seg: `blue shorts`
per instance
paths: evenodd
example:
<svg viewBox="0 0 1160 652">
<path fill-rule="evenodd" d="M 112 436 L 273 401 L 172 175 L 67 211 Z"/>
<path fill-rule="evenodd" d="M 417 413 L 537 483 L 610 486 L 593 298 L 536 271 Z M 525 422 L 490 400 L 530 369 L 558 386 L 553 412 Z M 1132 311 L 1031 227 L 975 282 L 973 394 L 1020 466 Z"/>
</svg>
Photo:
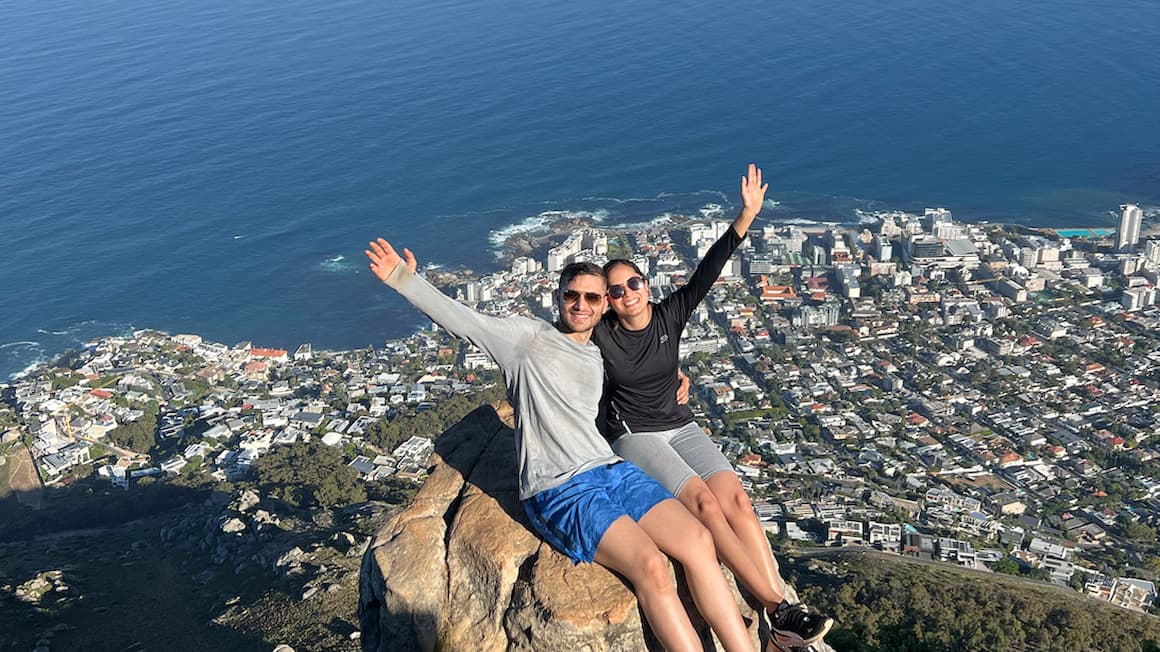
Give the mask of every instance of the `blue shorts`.
<svg viewBox="0 0 1160 652">
<path fill-rule="evenodd" d="M 593 561 L 598 546 L 604 534 L 614 521 L 626 514 L 636 522 L 658 503 L 674 497 L 670 492 L 632 463 L 627 461 L 594 468 L 576 475 L 564 484 L 540 492 L 521 502 L 534 529 L 555 548 L 570 557 L 574 564 Z"/>
</svg>

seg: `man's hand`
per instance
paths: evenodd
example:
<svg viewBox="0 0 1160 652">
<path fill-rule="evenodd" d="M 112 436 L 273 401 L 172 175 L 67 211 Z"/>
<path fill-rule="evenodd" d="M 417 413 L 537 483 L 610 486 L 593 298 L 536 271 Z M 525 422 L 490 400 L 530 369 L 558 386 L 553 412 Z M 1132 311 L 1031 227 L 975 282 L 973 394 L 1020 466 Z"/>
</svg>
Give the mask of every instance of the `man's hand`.
<svg viewBox="0 0 1160 652">
<path fill-rule="evenodd" d="M 409 249 L 403 248 L 403 258 L 398 254 L 389 242 L 382 238 L 378 239 L 369 243 L 369 249 L 364 251 L 370 262 L 369 268 L 381 281 L 385 282 L 400 261 L 404 261 L 413 274 L 417 268 L 417 262 L 415 257 Z"/>
<path fill-rule="evenodd" d="M 741 194 L 743 202 L 743 213 L 747 213 L 752 216 L 756 216 L 761 210 L 769 183 L 762 184 L 762 171 L 751 162 L 748 167 L 747 176 L 741 178 Z"/>
<path fill-rule="evenodd" d="M 677 391 L 676 399 L 678 404 L 683 405 L 687 404 L 689 400 L 691 382 L 688 376 L 679 368 L 678 370 L 679 385 Z"/>
</svg>

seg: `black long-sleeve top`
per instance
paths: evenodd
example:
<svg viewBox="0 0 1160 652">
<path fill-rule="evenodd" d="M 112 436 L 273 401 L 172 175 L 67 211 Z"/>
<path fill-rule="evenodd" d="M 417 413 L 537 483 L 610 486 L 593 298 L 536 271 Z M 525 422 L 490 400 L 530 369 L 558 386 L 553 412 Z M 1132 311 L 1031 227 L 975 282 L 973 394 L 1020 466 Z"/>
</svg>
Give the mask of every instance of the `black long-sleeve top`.
<svg viewBox="0 0 1160 652">
<path fill-rule="evenodd" d="M 633 331 L 621 325 L 611 309 L 593 332 L 592 340 L 601 348 L 606 375 L 607 422 L 603 430 L 610 442 L 629 431 L 644 432 L 667 430 L 681 426 L 694 419 L 688 406 L 676 403 L 676 394 L 679 383 L 677 375 L 680 336 L 691 314 L 713 286 L 725 264 L 744 238 L 731 227 L 711 247 L 686 284 L 652 307 L 652 318 L 644 329 Z"/>
</svg>

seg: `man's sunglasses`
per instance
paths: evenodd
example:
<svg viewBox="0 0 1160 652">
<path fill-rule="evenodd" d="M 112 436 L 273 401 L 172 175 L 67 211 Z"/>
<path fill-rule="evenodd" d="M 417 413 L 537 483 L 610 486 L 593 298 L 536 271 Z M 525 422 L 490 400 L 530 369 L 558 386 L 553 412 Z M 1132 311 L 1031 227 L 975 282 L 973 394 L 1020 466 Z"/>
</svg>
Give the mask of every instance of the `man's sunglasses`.
<svg viewBox="0 0 1160 652">
<path fill-rule="evenodd" d="M 589 305 L 596 306 L 600 305 L 603 301 L 604 295 L 593 292 L 581 292 L 574 290 L 567 290 L 563 292 L 562 296 L 566 304 L 571 304 L 577 301 L 582 297 Z"/>
<path fill-rule="evenodd" d="M 625 285 L 629 289 L 635 291 L 642 289 L 644 286 L 644 280 L 639 276 L 634 276 L 627 279 L 624 284 L 618 284 L 609 286 L 607 292 L 608 296 L 615 299 L 619 299 L 625 296 L 627 292 Z"/>
</svg>

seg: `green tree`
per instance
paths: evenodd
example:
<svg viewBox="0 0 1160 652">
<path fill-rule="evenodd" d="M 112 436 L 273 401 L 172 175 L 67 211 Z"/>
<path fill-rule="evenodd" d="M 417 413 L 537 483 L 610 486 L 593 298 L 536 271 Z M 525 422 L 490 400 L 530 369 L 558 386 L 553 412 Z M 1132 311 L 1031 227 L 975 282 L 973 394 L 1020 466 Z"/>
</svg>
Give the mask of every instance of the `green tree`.
<svg viewBox="0 0 1160 652">
<path fill-rule="evenodd" d="M 1013 575 L 1019 575 L 1019 565 L 1015 560 L 1009 557 L 1004 557 L 1004 558 L 990 565 L 995 572 Z"/>
<path fill-rule="evenodd" d="M 1117 520 L 1117 528 L 1122 536 L 1134 541 L 1143 542 L 1156 542 L 1156 532 L 1150 527 L 1142 523 L 1132 520 L 1125 516 L 1121 515 Z"/>
<path fill-rule="evenodd" d="M 109 440 L 118 446 L 132 450 L 138 453 L 148 453 L 153 447 L 156 441 L 155 436 L 157 428 L 157 413 L 158 407 L 156 403 L 150 402 L 144 409 L 144 415 L 136 421 L 122 424 L 108 433 Z"/>
<path fill-rule="evenodd" d="M 366 489 L 369 498 L 395 504 L 409 504 L 418 490 L 418 484 L 396 478 L 387 478 L 367 484 Z"/>
<path fill-rule="evenodd" d="M 297 508 L 327 507 L 338 506 L 366 500 L 366 492 L 359 479 L 358 472 L 346 464 L 340 449 L 324 445 L 318 442 L 277 446 L 255 464 L 259 485 L 265 493 Z"/>
</svg>

